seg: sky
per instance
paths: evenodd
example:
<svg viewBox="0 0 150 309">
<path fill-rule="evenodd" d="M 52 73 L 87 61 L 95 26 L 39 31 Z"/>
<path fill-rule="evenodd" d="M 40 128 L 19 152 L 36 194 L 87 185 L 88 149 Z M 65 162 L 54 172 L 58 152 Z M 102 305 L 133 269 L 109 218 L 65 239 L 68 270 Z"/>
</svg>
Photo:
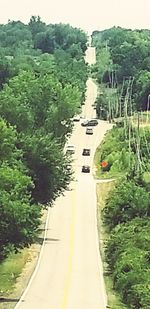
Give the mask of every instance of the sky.
<svg viewBox="0 0 150 309">
<path fill-rule="evenodd" d="M 28 23 L 32 15 L 38 15 L 42 18 L 40 19 L 47 24 L 62 23 L 69 23 L 71 26 L 80 28 L 89 33 L 95 30 L 102 30 L 107 29 L 114 26 L 120 26 L 125 28 L 136 29 L 150 29 L 150 0 L 81 0 L 0 0 L 0 24 L 8 23 L 8 20 L 19 20 L 26 24 Z"/>
</svg>

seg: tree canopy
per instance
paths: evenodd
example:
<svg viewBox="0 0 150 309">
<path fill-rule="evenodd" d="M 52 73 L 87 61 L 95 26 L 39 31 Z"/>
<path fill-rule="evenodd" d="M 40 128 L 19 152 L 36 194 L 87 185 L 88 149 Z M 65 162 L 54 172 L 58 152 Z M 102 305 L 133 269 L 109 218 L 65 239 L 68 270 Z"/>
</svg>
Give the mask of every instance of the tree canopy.
<svg viewBox="0 0 150 309">
<path fill-rule="evenodd" d="M 0 174 L 0 216 L 1 220 L 0 235 L 0 259 L 5 258 L 11 250 L 17 250 L 32 243 L 37 233 L 40 222 L 41 208 L 52 204 L 55 199 L 67 188 L 72 176 L 71 170 L 66 168 L 72 159 L 64 154 L 64 146 L 73 126 L 71 119 L 79 110 L 84 100 L 86 88 L 87 72 L 87 65 L 84 60 L 87 41 L 87 36 L 82 30 L 63 24 L 52 24 L 46 25 L 39 16 L 32 16 L 27 26 L 19 21 L 10 21 L 5 25 L 0 25 L 0 53 L 1 57 L 0 66 L 0 159 L 1 163 Z"/>
</svg>

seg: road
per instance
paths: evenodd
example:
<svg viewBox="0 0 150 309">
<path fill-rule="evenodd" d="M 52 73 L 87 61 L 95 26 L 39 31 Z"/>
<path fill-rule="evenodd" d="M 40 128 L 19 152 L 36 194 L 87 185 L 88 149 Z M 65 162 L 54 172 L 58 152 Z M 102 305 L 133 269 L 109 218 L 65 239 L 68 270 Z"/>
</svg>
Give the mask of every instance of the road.
<svg viewBox="0 0 150 309">
<path fill-rule="evenodd" d="M 70 139 L 70 143 L 75 145 L 75 150 L 73 166 L 74 172 L 74 180 L 70 185 L 70 190 L 66 191 L 64 195 L 58 198 L 55 202 L 54 207 L 49 209 L 49 214 L 45 233 L 45 237 L 39 261 L 27 288 L 21 298 L 15 309 L 73 309 L 106 309 L 106 296 L 103 278 L 102 263 L 99 255 L 96 212 L 96 185 L 92 173 L 88 174 L 81 173 L 81 168 L 82 164 L 89 164 L 92 168 L 94 153 L 97 146 L 103 138 L 104 134 L 111 126 L 103 121 L 99 121 L 99 125 L 93 128 L 94 134 L 89 136 L 85 134 L 85 127 L 81 127 L 81 121 L 75 123 L 73 133 Z M 87 82 L 87 90 L 85 103 L 82 113 L 87 118 L 95 117 L 95 111 L 92 106 L 97 94 L 97 87 L 90 78 Z M 82 157 L 82 149 L 85 147 L 91 148 L 91 153 L 90 157 Z M 95 53 L 89 48 L 87 53 L 87 57 L 92 58 Z"/>
</svg>

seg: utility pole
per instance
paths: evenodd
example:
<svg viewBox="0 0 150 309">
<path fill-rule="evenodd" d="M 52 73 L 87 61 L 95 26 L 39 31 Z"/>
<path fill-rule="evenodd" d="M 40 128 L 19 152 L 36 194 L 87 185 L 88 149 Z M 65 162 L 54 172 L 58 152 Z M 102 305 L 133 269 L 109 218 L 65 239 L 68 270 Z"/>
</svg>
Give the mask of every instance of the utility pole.
<svg viewBox="0 0 150 309">
<path fill-rule="evenodd" d="M 150 102 L 150 94 L 148 95 L 147 108 L 147 112 L 146 123 L 148 123 L 149 114 Z"/>
<path fill-rule="evenodd" d="M 137 130 L 137 145 L 136 149 L 137 157 L 137 175 L 139 175 L 140 170 L 142 170 L 141 162 L 140 153 L 140 120 L 139 113 L 138 111 L 138 115 Z"/>
<path fill-rule="evenodd" d="M 124 89 L 124 80 L 123 78 L 123 82 L 120 95 L 119 108 L 119 116 L 121 119 L 122 113 L 122 97 Z"/>
<path fill-rule="evenodd" d="M 129 165 L 129 169 L 130 171 L 131 163 L 131 122 L 128 118 L 128 125 L 129 133 L 128 131 L 129 135 L 129 162 L 128 167 Z"/>
<path fill-rule="evenodd" d="M 109 123 L 111 123 L 111 111 L 110 98 L 108 104 L 109 102 Z"/>
</svg>

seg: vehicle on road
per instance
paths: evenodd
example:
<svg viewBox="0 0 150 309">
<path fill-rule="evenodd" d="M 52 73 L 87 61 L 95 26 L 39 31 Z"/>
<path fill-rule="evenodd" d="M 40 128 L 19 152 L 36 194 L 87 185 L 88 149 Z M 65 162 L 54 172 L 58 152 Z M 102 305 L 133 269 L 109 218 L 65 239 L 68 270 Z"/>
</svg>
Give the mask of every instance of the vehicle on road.
<svg viewBox="0 0 150 309">
<path fill-rule="evenodd" d="M 73 118 L 73 121 L 76 122 L 80 121 L 80 116 L 79 115 L 75 115 Z"/>
<path fill-rule="evenodd" d="M 93 133 L 93 129 L 92 128 L 88 128 L 87 126 L 86 130 L 86 134 L 92 135 Z"/>
<path fill-rule="evenodd" d="M 87 156 L 91 155 L 90 154 L 90 149 L 88 148 L 84 148 L 82 152 L 82 155 Z"/>
<path fill-rule="evenodd" d="M 88 126 L 89 121 L 87 120 L 86 120 L 80 124 L 82 125 L 80 126 Z"/>
<path fill-rule="evenodd" d="M 98 120 L 96 119 L 92 119 L 90 120 L 86 120 L 80 124 L 83 126 L 94 126 L 98 125 Z"/>
<path fill-rule="evenodd" d="M 88 165 L 83 165 L 82 168 L 82 172 L 86 173 L 90 173 L 90 166 Z"/>
<path fill-rule="evenodd" d="M 66 154 L 74 154 L 75 152 L 75 146 L 73 145 L 67 145 L 66 148 Z"/>
<path fill-rule="evenodd" d="M 95 110 L 96 108 L 96 104 L 94 103 L 93 102 L 92 106 Z"/>
</svg>

